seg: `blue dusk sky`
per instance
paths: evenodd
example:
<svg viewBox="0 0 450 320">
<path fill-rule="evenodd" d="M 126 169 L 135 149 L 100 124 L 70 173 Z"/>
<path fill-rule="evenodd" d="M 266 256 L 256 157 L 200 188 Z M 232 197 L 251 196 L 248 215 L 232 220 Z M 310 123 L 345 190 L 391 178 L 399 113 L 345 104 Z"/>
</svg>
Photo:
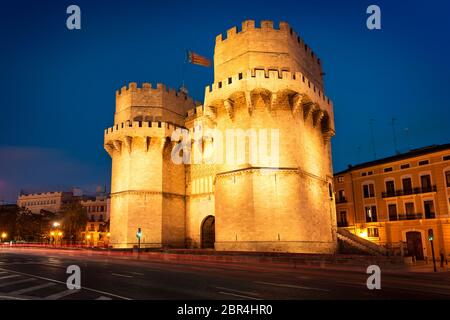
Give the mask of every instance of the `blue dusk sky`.
<svg viewBox="0 0 450 320">
<path fill-rule="evenodd" d="M 139 1 L 135 0 L 123 1 L 26 1 L 18 0 L 3 3 L 0 9 L 0 200 L 14 202 L 20 189 L 30 192 L 71 188 L 76 185 L 88 192 L 94 191 L 96 186 L 110 183 L 110 158 L 103 148 L 103 130 L 112 125 L 115 105 L 115 90 L 130 82 L 161 82 L 175 88 L 180 86 L 186 47 L 212 59 L 215 36 L 247 19 L 287 21 L 323 61 L 326 93 L 334 102 L 336 130 L 333 146 L 334 170 L 343 170 L 346 166 L 374 159 L 370 125 L 371 118 L 377 158 L 395 154 L 391 119 L 396 118 L 396 132 L 399 151 L 450 142 L 449 118 L 450 80 L 450 5 L 448 1 L 288 1 Z M 213 70 L 195 66 L 187 66 L 185 81 L 191 95 L 202 102 L 205 86 L 213 82 Z M 70 32 L 66 27 L 66 8 L 73 3 L 81 7 L 83 29 Z M 382 30 L 370 31 L 366 28 L 366 8 L 371 4 L 380 5 L 382 14 Z"/>
</svg>

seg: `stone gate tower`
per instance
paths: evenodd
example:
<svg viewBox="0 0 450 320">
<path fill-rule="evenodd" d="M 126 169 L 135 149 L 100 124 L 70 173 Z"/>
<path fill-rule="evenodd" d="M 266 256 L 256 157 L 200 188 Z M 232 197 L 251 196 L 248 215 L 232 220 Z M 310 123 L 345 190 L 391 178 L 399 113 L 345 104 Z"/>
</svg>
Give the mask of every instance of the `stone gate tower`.
<svg viewBox="0 0 450 320">
<path fill-rule="evenodd" d="M 226 34 L 217 36 L 214 57 L 214 83 L 206 88 L 203 106 L 195 106 L 193 101 L 182 93 L 167 90 L 160 84 L 156 89 L 145 83 L 140 89 L 134 82 L 117 93 L 115 125 L 105 131 L 105 147 L 113 159 L 111 197 L 111 243 L 118 247 L 128 247 L 137 241 L 135 235 L 138 227 L 143 228 L 145 246 L 199 247 L 212 246 L 217 250 L 331 253 L 336 249 L 336 226 L 332 184 L 331 138 L 334 134 L 333 104 L 324 94 L 322 65 L 317 56 L 292 29 L 287 23 L 282 22 L 276 27 L 269 21 L 264 21 L 258 26 L 251 20 L 244 21 L 239 31 L 236 27 L 229 29 Z M 192 132 L 199 121 L 205 126 L 223 132 L 232 129 L 245 133 L 245 160 L 240 162 L 224 162 L 177 165 L 170 160 L 170 151 L 173 146 L 169 138 L 175 127 L 184 127 Z M 277 132 L 278 159 L 275 164 L 262 157 L 263 153 L 274 150 L 274 140 L 269 139 L 258 152 L 256 158 L 252 158 L 250 135 L 254 132 L 273 132 Z M 211 139 L 204 139 L 203 145 L 211 144 Z M 223 145 L 225 155 L 230 152 Z"/>
<path fill-rule="evenodd" d="M 333 110 L 331 102 L 324 94 L 321 62 L 313 52 L 295 33 L 287 23 L 282 22 L 276 29 L 271 21 L 262 21 L 260 27 L 256 27 L 254 21 L 245 21 L 240 31 L 235 27 L 228 30 L 225 40 L 222 35 L 217 36 L 214 57 L 215 81 L 211 88 L 206 89 L 204 107 L 213 113 L 216 127 L 223 131 L 229 128 L 248 130 L 279 129 L 279 164 L 274 167 L 258 160 L 240 165 L 223 165 L 217 167 L 215 183 L 216 249 L 221 250 L 278 251 L 303 252 L 333 252 L 335 248 L 335 212 L 332 189 L 332 171 L 330 138 L 334 135 Z"/>
<path fill-rule="evenodd" d="M 137 243 L 136 234 L 139 227 L 142 232 L 142 244 L 146 247 L 160 247 L 168 244 L 180 246 L 184 246 L 185 232 L 185 167 L 172 164 L 170 160 L 171 144 L 170 137 L 174 129 L 184 125 L 184 116 L 188 110 L 195 106 L 193 100 L 182 93 L 167 89 L 160 83 L 153 89 L 150 83 L 145 83 L 139 88 L 136 83 L 130 83 L 128 87 L 124 87 L 116 93 L 116 110 L 113 127 L 105 130 L 104 146 L 112 158 L 111 205 L 111 242 L 117 247 L 131 247 Z"/>
</svg>

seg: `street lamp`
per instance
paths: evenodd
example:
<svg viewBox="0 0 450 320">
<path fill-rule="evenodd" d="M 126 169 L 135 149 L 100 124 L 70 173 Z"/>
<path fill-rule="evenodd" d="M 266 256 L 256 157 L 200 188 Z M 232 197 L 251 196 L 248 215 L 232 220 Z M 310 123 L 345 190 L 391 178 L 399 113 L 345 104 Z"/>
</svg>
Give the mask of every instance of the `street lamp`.
<svg viewBox="0 0 450 320">
<path fill-rule="evenodd" d="M 2 232 L 1 236 L 2 240 L 3 242 L 7 236 L 7 233 L 6 232 Z"/>
<path fill-rule="evenodd" d="M 63 234 L 59 228 L 61 225 L 61 223 L 57 221 L 55 221 L 52 223 L 52 227 L 56 229 L 52 231 L 51 230 L 50 234 L 53 238 L 53 244 L 56 245 L 57 241 L 57 237 L 61 238 L 60 239 L 60 245 L 62 245 L 62 236 Z"/>
</svg>

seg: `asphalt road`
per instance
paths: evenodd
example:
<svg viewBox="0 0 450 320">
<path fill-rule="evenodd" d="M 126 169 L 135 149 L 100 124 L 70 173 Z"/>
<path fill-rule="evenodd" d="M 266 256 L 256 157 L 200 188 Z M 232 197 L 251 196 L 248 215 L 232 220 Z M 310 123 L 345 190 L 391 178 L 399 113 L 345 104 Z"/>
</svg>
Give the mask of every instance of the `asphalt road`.
<svg viewBox="0 0 450 320">
<path fill-rule="evenodd" d="M 108 256 L 92 252 L 75 250 L 35 249 L 10 248 L 0 248 L 0 299 L 43 299 L 48 300 L 71 299 L 101 299 L 105 300 L 150 299 L 228 299 L 268 300 L 279 299 L 450 299 L 450 273 L 442 272 L 435 274 L 398 271 L 392 272 L 381 270 L 381 290 L 369 290 L 366 285 L 367 275 L 364 267 L 348 269 L 317 268 L 309 267 L 285 268 L 258 263 L 250 264 L 234 264 L 223 262 L 176 262 L 157 260 L 139 260 L 134 257 Z M 66 285 L 67 275 L 66 270 L 69 265 L 78 265 L 81 270 L 81 290 L 69 290 Z"/>
</svg>

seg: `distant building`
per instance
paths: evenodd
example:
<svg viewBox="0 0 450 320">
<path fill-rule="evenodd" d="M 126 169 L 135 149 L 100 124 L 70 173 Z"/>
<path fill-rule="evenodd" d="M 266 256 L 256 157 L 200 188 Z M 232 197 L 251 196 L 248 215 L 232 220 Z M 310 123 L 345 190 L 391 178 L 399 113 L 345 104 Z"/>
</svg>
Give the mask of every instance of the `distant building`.
<svg viewBox="0 0 450 320">
<path fill-rule="evenodd" d="M 435 253 L 438 258 L 442 248 L 447 258 L 450 250 L 450 144 L 446 144 L 417 149 L 405 153 L 350 167 L 346 170 L 335 174 L 336 207 L 338 227 L 343 228 L 389 249 L 405 251 L 405 255 L 415 257 L 418 261 L 432 256 L 430 241 L 428 239 L 428 230 L 433 229 Z"/>
<path fill-rule="evenodd" d="M 104 194 L 99 194 L 93 199 L 80 201 L 83 208 L 85 208 L 88 217 L 88 221 L 85 232 L 83 232 L 82 237 L 87 245 L 94 246 L 103 246 L 108 244 L 109 240 L 109 197 Z"/>
<path fill-rule="evenodd" d="M 29 210 L 33 213 L 39 213 L 43 210 L 51 212 L 56 213 L 60 212 L 63 205 L 72 201 L 73 197 L 73 192 L 68 192 L 59 191 L 55 192 L 50 192 L 27 194 L 20 194 L 17 201 L 17 205 L 22 208 L 25 208 Z"/>
</svg>

